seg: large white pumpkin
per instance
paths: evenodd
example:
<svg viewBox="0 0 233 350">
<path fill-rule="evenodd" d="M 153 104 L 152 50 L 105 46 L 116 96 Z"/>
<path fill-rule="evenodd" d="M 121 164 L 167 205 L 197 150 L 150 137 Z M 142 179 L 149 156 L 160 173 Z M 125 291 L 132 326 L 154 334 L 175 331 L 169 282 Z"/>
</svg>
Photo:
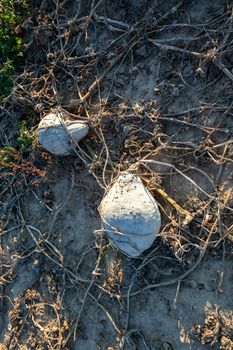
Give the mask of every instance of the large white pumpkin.
<svg viewBox="0 0 233 350">
<path fill-rule="evenodd" d="M 151 194 L 144 186 L 141 180 L 138 176 L 131 174 L 127 172 L 123 172 L 118 178 L 102 200 L 99 210 L 103 224 L 103 228 L 112 244 L 123 253 L 130 257 L 136 257 L 151 246 L 160 230 L 161 224 L 161 218 L 157 203 Z"/>
<path fill-rule="evenodd" d="M 37 131 L 38 139 L 41 144 L 46 150 L 55 155 L 62 156 L 69 155 L 73 153 L 73 147 L 72 140 L 79 141 L 86 136 L 89 130 L 88 125 L 79 121 L 72 121 L 66 118 L 61 114 L 50 113 L 43 118 L 40 122 Z M 61 119 L 64 121 L 65 127 L 61 121 Z"/>
</svg>

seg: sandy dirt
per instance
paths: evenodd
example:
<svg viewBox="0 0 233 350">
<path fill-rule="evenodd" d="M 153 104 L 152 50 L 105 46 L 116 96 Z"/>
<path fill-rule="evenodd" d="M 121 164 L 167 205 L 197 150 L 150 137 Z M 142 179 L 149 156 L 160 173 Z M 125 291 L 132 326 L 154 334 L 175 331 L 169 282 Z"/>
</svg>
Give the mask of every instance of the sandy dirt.
<svg viewBox="0 0 233 350">
<path fill-rule="evenodd" d="M 48 157 L 38 144 L 31 152 L 32 163 L 46 170 L 46 174 L 35 185 L 26 174 L 12 190 L 10 179 L 4 186 L 10 185 L 2 195 L 2 213 L 0 301 L 0 349 L 20 349 L 129 350 L 172 350 L 233 349 L 233 298 L 232 241 L 227 235 L 232 233 L 227 230 L 232 224 L 232 144 L 228 143 L 233 134 L 232 101 L 232 79 L 213 62 L 188 54 L 156 46 L 148 39 L 185 50 L 203 52 L 218 47 L 225 38 L 229 51 L 223 61 L 227 68 L 232 73 L 232 17 L 230 20 L 230 2 L 222 0 L 184 1 L 180 9 L 169 15 L 150 35 L 139 34 L 139 40 L 108 73 L 89 101 L 91 132 L 81 147 L 87 152 L 92 148 L 91 157 L 101 151 L 102 156 L 92 167 L 75 156 L 63 158 Z M 182 219 L 164 198 L 153 192 L 162 208 L 162 231 L 150 249 L 137 259 L 129 259 L 111 247 L 102 231 L 98 208 L 105 191 L 104 180 L 108 185 L 120 170 L 124 170 L 153 150 L 153 160 L 176 165 L 189 179 L 163 164 L 153 163 L 144 173 L 152 171 L 156 174 L 155 179 L 177 203 L 194 214 L 208 203 L 210 196 L 223 202 L 228 209 L 219 209 L 212 198 L 207 210 L 203 209 L 188 225 L 182 225 Z M 72 55 L 76 57 L 93 52 L 99 53 L 123 33 L 98 18 L 102 16 L 133 26 L 153 6 L 151 21 L 169 11 L 176 1 L 106 1 L 99 5 L 92 20 L 88 26 L 85 41 L 82 36 Z M 63 109 L 78 97 L 73 82 L 79 62 L 72 62 L 72 69 L 57 70 L 57 87 Z M 28 41 L 32 36 L 43 52 L 53 54 L 52 34 L 47 37 L 40 32 L 46 13 L 52 13 L 51 4 L 44 0 L 40 6 L 41 13 L 34 31 L 25 33 Z M 49 87 L 46 95 L 36 91 L 28 90 L 28 99 L 34 101 L 38 122 L 44 111 L 54 107 L 57 101 Z M 112 58 L 111 51 L 92 70 L 92 66 L 81 72 L 76 82 L 84 89 L 80 75 L 84 75 L 86 87 L 93 83 L 93 77 L 99 76 Z M 100 144 L 102 139 L 92 130 L 100 125 L 104 134 L 104 139 L 109 148 L 114 170 L 107 167 L 106 173 L 102 174 L 105 152 Z M 78 6 L 75 1 L 65 1 L 64 10 L 60 15 L 60 29 L 67 18 L 72 19 Z M 91 1 L 80 8 L 79 19 L 90 13 Z M 210 242 L 203 255 L 204 243 L 211 230 Z M 209 222 L 201 235 L 203 221 Z M 76 38 L 83 29 L 74 33 L 73 46 Z M 155 285 L 174 280 L 164 287 Z M 43 61 L 37 65 L 43 71 Z M 210 148 L 221 143 L 225 144 L 216 148 Z M 190 270 L 184 278 L 179 276 Z M 69 79 L 68 71 L 74 74 Z M 67 110 L 77 112 L 69 106 Z M 49 28 L 43 27 L 48 35 Z M 48 18 L 46 24 L 52 26 Z M 6 133 L 6 123 L 2 128 Z M 121 167 L 114 165 L 121 162 Z"/>
</svg>

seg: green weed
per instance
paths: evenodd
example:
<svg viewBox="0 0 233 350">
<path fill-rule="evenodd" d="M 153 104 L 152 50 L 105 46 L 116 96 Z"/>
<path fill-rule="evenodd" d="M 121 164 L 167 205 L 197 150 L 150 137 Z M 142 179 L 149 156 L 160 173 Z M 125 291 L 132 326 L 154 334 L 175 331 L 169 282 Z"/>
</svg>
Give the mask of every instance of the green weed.
<svg viewBox="0 0 233 350">
<path fill-rule="evenodd" d="M 30 121 L 24 120 L 19 123 L 20 127 L 20 135 L 17 139 L 21 151 L 26 151 L 30 146 L 34 139 L 34 128 L 29 128 L 29 122 Z"/>
<path fill-rule="evenodd" d="M 23 63 L 22 62 L 23 55 L 22 50 L 22 40 L 21 36 L 17 34 L 16 28 L 22 23 L 28 13 L 29 9 L 28 4 L 26 0 L 1 0 L 0 3 L 0 101 L 9 94 L 13 86 L 12 77 L 15 72 L 16 67 Z"/>
</svg>

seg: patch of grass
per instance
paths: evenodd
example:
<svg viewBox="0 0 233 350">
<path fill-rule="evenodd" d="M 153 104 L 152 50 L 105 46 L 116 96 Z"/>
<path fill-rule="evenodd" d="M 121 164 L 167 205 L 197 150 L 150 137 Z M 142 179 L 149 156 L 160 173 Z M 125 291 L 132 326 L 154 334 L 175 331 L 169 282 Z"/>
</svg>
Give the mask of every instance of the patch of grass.
<svg viewBox="0 0 233 350">
<path fill-rule="evenodd" d="M 16 67 L 20 65 L 22 62 L 23 55 L 22 50 L 22 39 L 20 35 L 19 25 L 23 22 L 29 11 L 28 0 L 1 0 L 0 3 L 0 101 L 6 96 L 10 93 L 13 85 L 12 77 L 15 72 Z"/>
</svg>

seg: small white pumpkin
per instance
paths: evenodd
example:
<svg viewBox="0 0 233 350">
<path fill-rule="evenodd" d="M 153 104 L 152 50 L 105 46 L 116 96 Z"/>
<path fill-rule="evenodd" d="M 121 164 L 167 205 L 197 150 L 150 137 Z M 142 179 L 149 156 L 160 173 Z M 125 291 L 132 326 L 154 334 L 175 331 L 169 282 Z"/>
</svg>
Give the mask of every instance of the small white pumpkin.
<svg viewBox="0 0 233 350">
<path fill-rule="evenodd" d="M 124 254 L 130 257 L 136 257 L 151 246 L 160 230 L 161 224 L 161 218 L 157 203 L 151 194 L 144 186 L 141 180 L 138 176 L 131 174 L 127 172 L 123 172 L 106 194 L 101 203 L 99 210 L 102 220 L 104 229 L 111 243 Z"/>
<path fill-rule="evenodd" d="M 50 113 L 43 118 L 39 123 L 37 133 L 39 141 L 44 148 L 51 153 L 55 155 L 62 156 L 69 155 L 73 153 L 73 147 L 72 140 L 79 141 L 86 136 L 89 130 L 88 125 L 79 121 L 73 121 L 66 118 L 61 114 Z M 65 127 L 64 126 L 61 120 L 63 120 Z"/>
</svg>

